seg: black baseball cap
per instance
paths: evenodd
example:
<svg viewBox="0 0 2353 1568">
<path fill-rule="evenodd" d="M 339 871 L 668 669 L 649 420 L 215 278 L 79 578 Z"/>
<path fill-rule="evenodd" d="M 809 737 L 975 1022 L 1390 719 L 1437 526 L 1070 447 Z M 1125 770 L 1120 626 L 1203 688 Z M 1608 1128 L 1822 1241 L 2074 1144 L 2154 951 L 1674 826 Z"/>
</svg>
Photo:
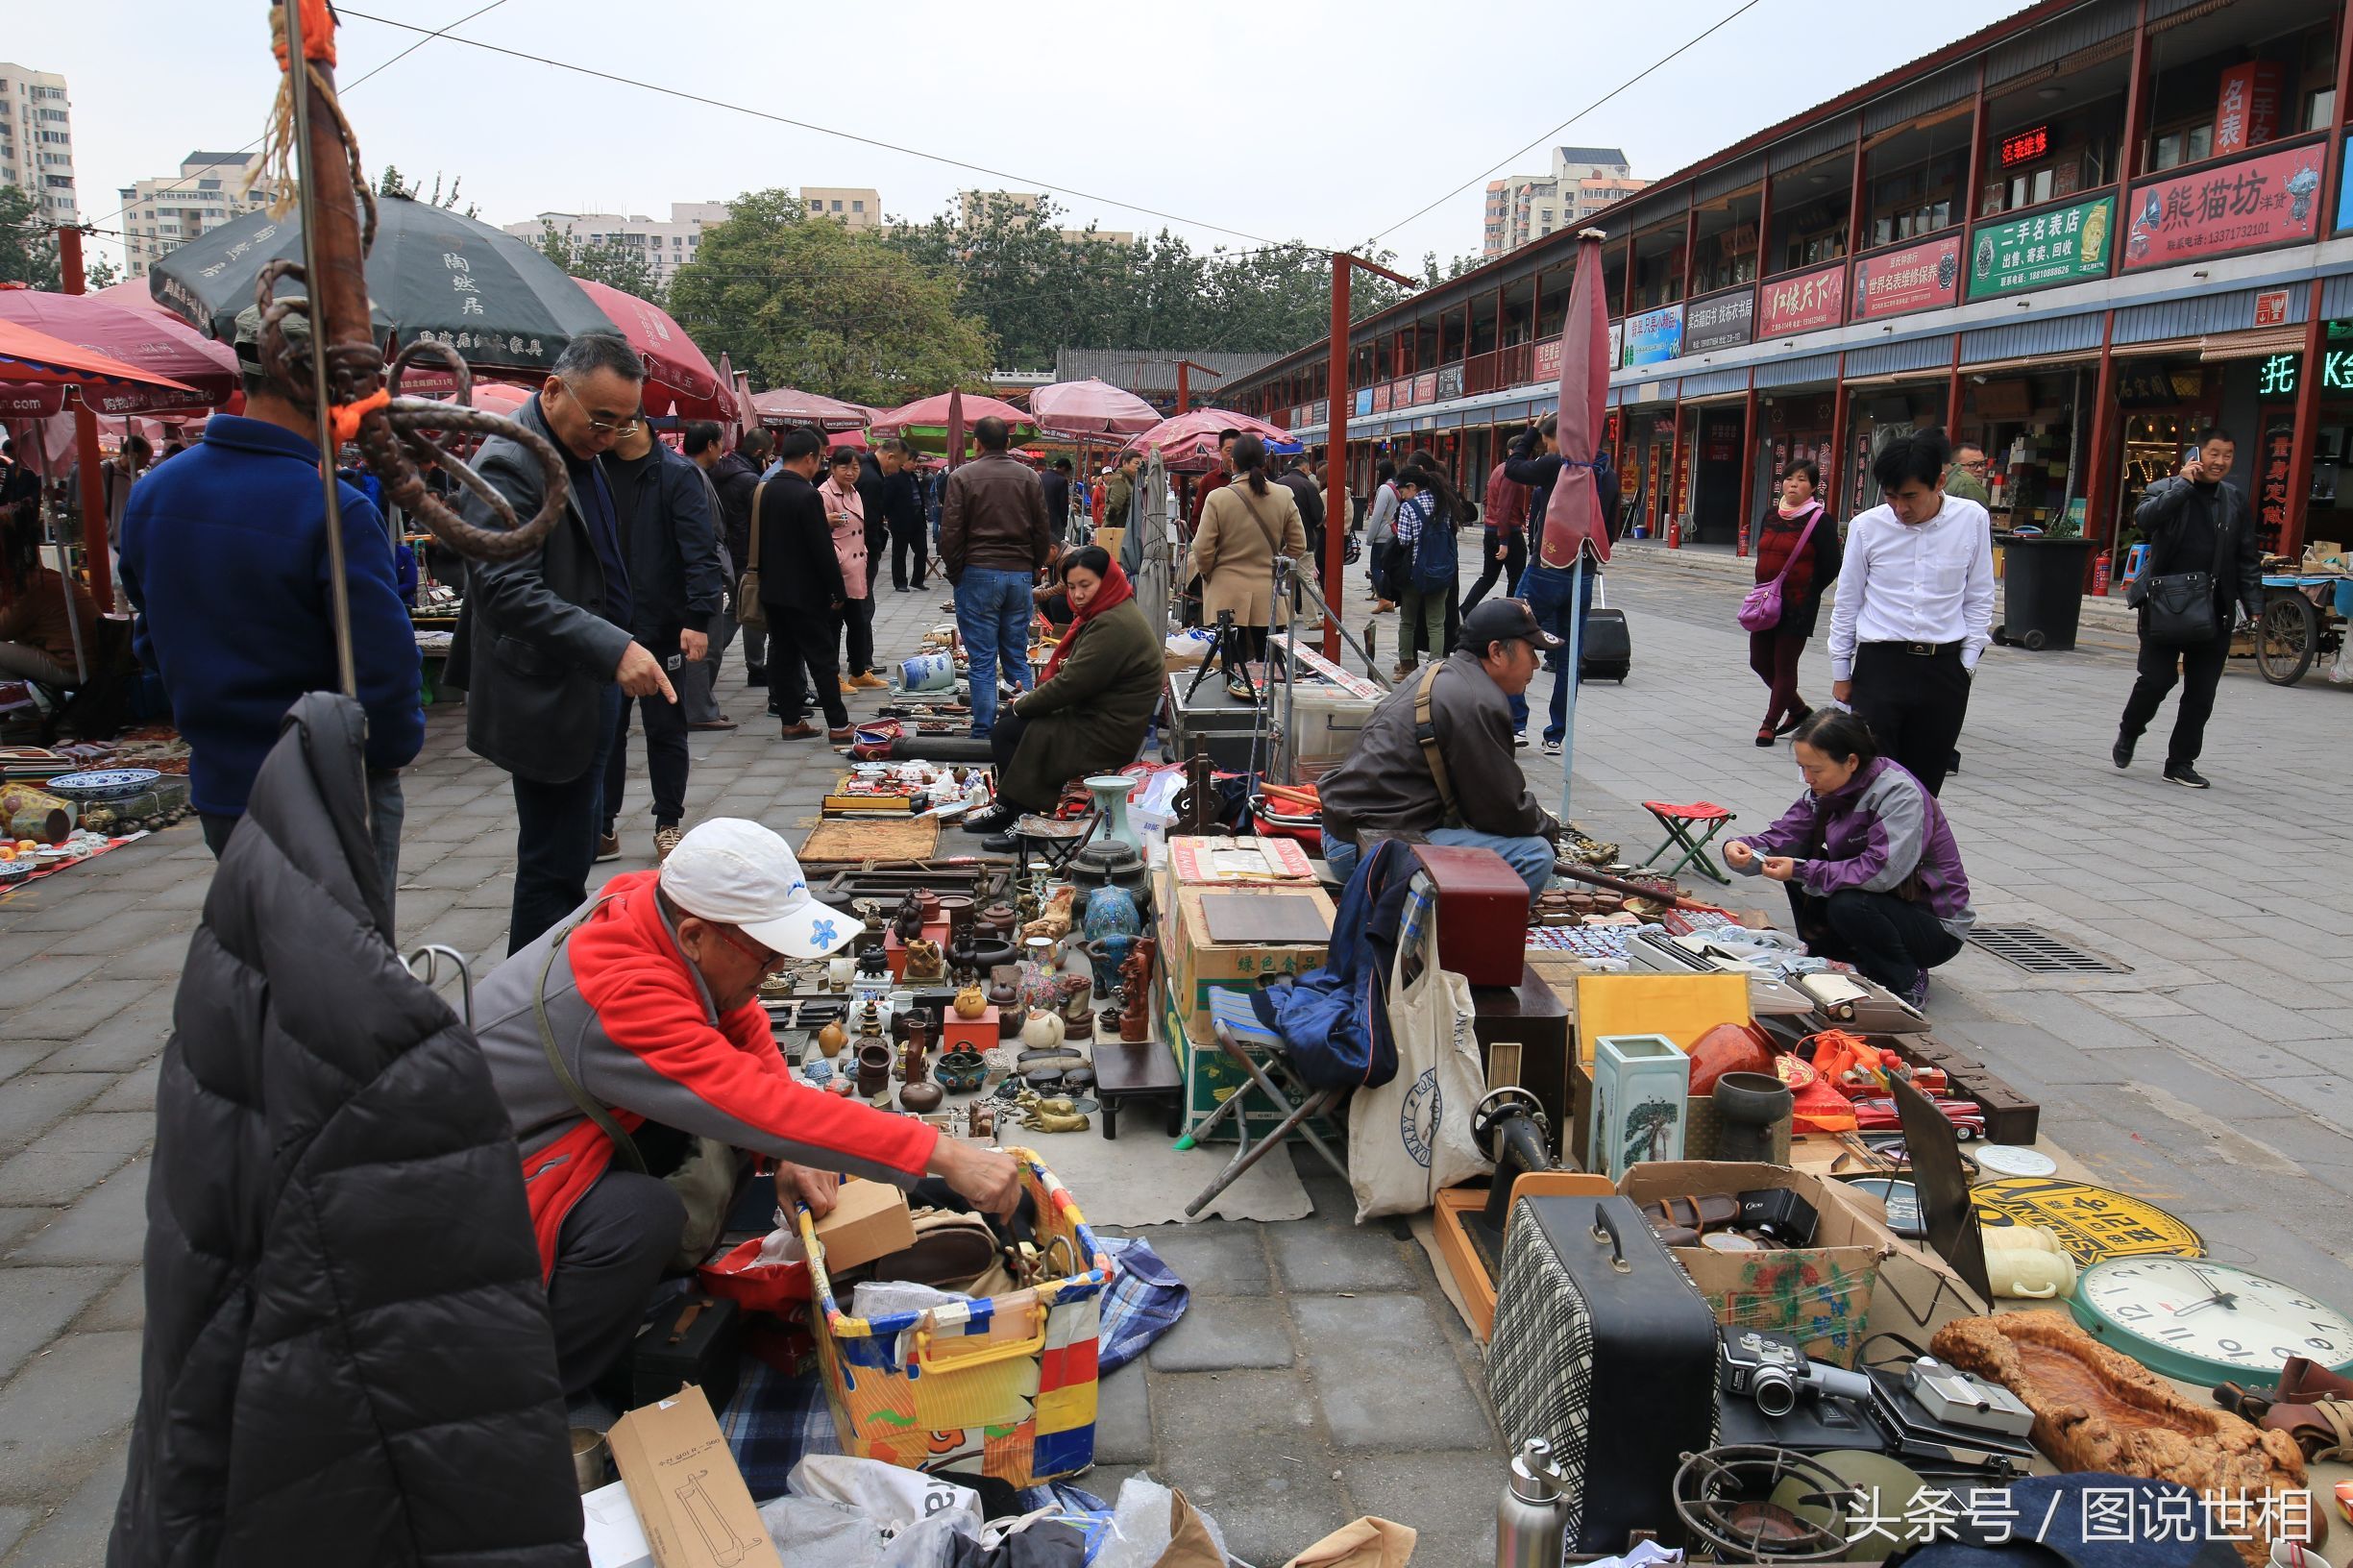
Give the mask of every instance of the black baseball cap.
<svg viewBox="0 0 2353 1568">
<path fill-rule="evenodd" d="M 1493 642 L 1509 639 L 1525 639 L 1540 651 L 1562 648 L 1564 640 L 1546 633 L 1523 600 L 1491 598 L 1482 601 L 1464 617 L 1458 644 L 1459 649 L 1481 654 Z"/>
</svg>

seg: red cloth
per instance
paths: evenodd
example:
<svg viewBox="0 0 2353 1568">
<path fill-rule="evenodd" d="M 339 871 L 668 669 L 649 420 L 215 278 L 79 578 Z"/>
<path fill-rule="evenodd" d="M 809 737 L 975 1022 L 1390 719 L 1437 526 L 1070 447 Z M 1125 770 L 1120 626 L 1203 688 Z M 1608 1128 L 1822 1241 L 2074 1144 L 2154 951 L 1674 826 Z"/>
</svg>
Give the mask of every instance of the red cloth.
<svg viewBox="0 0 2353 1568">
<path fill-rule="evenodd" d="M 1486 482 L 1484 501 L 1484 526 L 1506 530 L 1519 530 L 1526 526 L 1532 496 L 1531 488 L 1507 478 L 1504 463 L 1499 461 L 1491 471 Z"/>
<path fill-rule="evenodd" d="M 1818 502 L 1809 503 L 1809 512 L 1785 518 L 1775 505 L 1768 507 L 1755 542 L 1755 582 L 1767 583 L 1788 564 L 1788 574 L 1782 584 L 1782 604 L 1802 604 L 1812 594 L 1816 566 L 1821 556 L 1821 534 L 1831 526 Z M 1820 517 L 1804 554 L 1792 562 L 1792 555 L 1811 515 Z"/>
<path fill-rule="evenodd" d="M 1083 608 L 1074 608 L 1074 619 L 1050 656 L 1041 677 L 1041 683 L 1052 678 L 1089 622 L 1095 617 L 1134 598 L 1133 584 L 1115 559 L 1110 564 L 1098 590 Z"/>
</svg>

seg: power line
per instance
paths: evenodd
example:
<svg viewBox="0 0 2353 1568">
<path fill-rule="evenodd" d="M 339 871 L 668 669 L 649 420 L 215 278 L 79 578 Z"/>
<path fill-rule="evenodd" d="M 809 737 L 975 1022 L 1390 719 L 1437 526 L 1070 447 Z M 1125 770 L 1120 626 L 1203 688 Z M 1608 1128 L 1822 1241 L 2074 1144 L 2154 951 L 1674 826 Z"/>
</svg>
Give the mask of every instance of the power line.
<svg viewBox="0 0 2353 1568">
<path fill-rule="evenodd" d="M 453 37 L 449 41 L 692 103 L 723 110 L 1009 182 L 1024 188 L 1035 188 L 1192 227 L 1229 234 L 1271 248 L 1285 248 L 1292 244 L 1216 224 L 888 141 L 797 119 L 754 108 L 472 38 Z M 417 26 L 343 7 L 337 14 L 409 31 L 425 31 Z"/>
<path fill-rule="evenodd" d="M 1542 146 L 1577 121 L 1619 96 L 1758 5 L 1762 0 L 1747 0 L 1700 33 L 1526 145 L 1483 169 L 1405 218 L 1373 235 L 1376 241 L 1412 222 L 1537 146 Z"/>
<path fill-rule="evenodd" d="M 506 4 L 508 0 L 490 0 L 477 10 L 436 30 L 414 29 L 426 36 L 347 84 L 338 84 L 338 95 L 351 91 L 435 39 L 445 37 L 453 30 Z M 206 170 L 227 166 L 222 164 L 210 164 L 191 175 L 185 175 L 151 193 L 149 199 L 180 189 L 190 181 L 201 178 Z M 236 150 L 233 157 L 257 151 L 267 137 L 264 134 Z M 131 208 L 127 206 L 86 227 L 91 227 L 124 215 Z M 119 233 L 118 230 L 102 232 Z"/>
</svg>

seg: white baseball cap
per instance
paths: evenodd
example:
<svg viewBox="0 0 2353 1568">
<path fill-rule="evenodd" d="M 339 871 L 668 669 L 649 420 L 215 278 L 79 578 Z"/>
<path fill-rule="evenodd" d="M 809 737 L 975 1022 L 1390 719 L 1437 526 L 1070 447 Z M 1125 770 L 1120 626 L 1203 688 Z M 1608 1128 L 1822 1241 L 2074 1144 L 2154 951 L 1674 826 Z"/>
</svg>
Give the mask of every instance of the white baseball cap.
<svg viewBox="0 0 2353 1568">
<path fill-rule="evenodd" d="M 710 921 L 735 926 L 752 940 L 779 953 L 801 959 L 822 958 L 852 943 L 864 921 L 813 899 L 796 856 L 779 835 L 749 820 L 722 818 L 706 821 L 686 833 L 662 863 L 659 887 L 681 911 Z"/>
</svg>

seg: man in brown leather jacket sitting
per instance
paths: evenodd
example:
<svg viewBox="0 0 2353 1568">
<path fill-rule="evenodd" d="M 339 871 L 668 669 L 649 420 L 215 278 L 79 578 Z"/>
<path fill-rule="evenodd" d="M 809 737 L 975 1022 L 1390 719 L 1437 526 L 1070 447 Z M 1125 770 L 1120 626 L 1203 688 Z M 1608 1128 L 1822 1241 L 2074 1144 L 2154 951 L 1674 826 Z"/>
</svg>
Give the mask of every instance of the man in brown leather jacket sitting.
<svg viewBox="0 0 2353 1568">
<path fill-rule="evenodd" d="M 1036 575 L 1048 563 L 1051 536 L 1042 488 L 1037 473 L 1009 455 L 1010 430 L 1004 420 L 992 416 L 977 421 L 973 431 L 981 455 L 949 475 L 943 509 L 939 538 L 942 565 L 953 588 L 960 635 L 967 650 L 971 679 L 972 736 L 985 737 L 992 731 L 997 708 L 999 668 L 1019 691 L 1031 688 L 1027 650 Z"/>
</svg>

